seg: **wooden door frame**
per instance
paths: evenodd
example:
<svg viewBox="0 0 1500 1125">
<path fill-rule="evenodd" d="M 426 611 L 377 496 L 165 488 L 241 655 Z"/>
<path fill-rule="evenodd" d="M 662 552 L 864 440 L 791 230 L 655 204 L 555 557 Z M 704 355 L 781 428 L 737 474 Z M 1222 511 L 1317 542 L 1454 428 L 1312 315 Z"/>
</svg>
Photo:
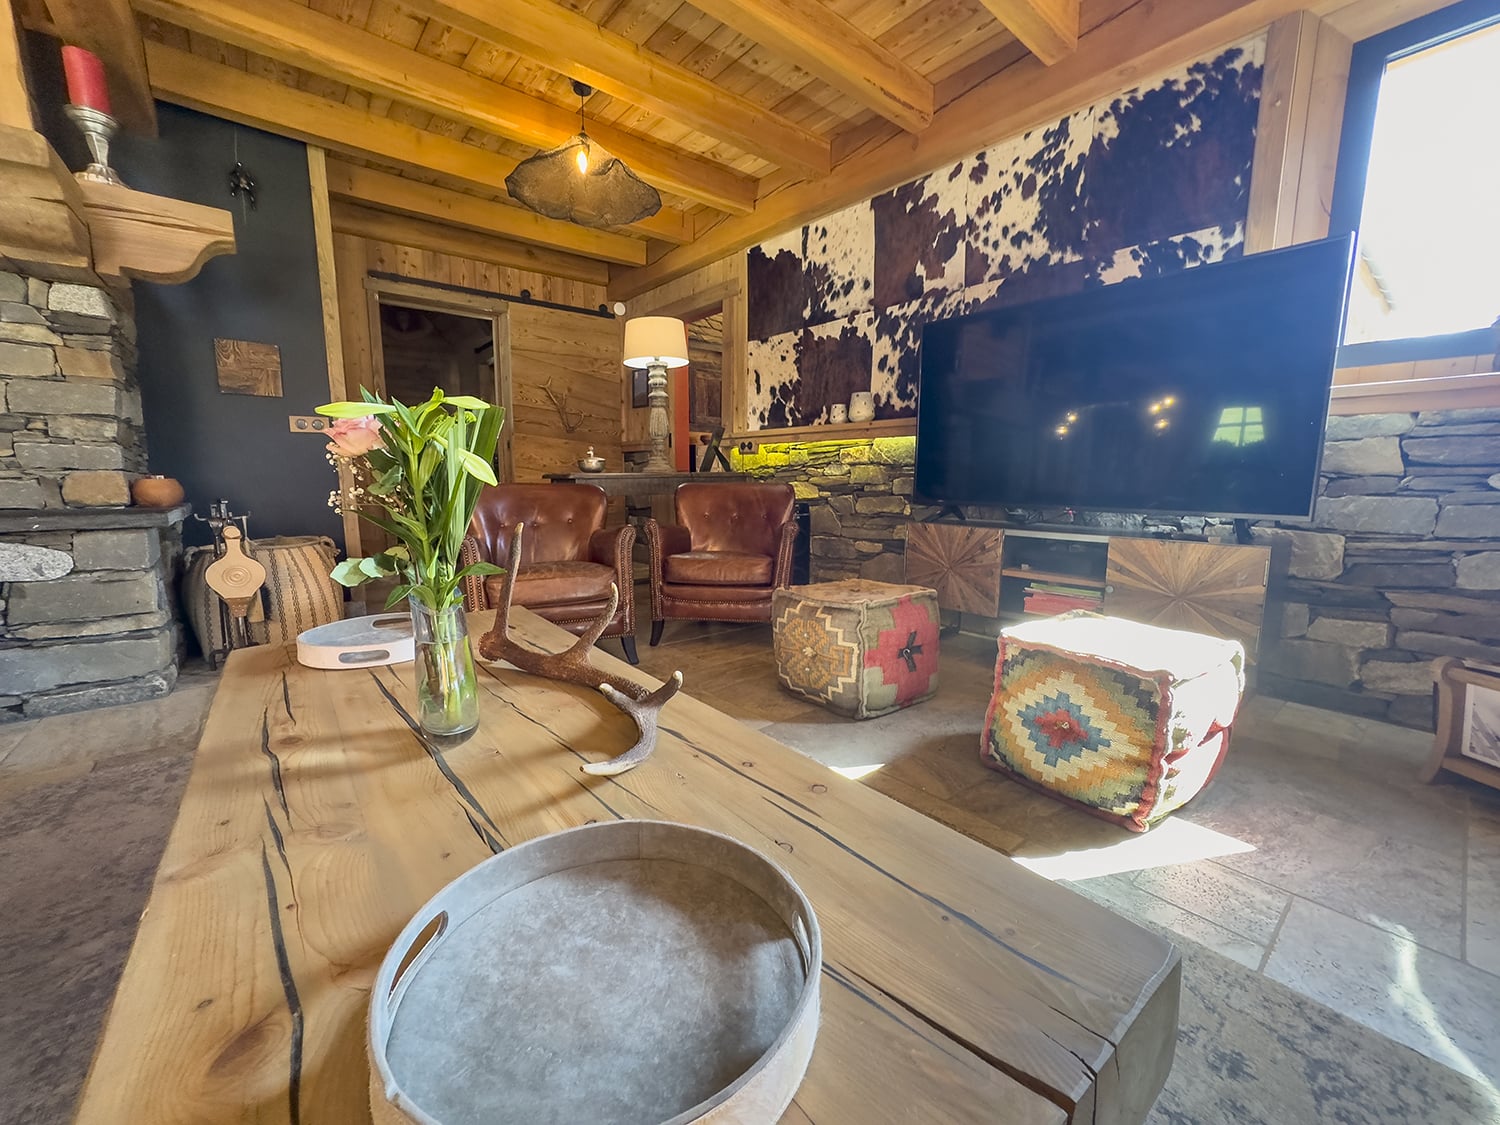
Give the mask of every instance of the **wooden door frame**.
<svg viewBox="0 0 1500 1125">
<path fill-rule="evenodd" d="M 479 295 L 436 290 L 431 286 L 366 276 L 364 280 L 371 341 L 371 377 L 376 393 L 384 394 L 386 389 L 380 316 L 380 305 L 387 304 L 490 321 L 494 355 L 494 402 L 503 408 L 508 422 L 513 418 L 510 347 L 509 301 Z M 497 448 L 498 476 L 503 481 L 514 480 L 513 424 L 502 427 Z M 352 556 L 361 553 L 349 544 L 347 553 Z"/>
</svg>

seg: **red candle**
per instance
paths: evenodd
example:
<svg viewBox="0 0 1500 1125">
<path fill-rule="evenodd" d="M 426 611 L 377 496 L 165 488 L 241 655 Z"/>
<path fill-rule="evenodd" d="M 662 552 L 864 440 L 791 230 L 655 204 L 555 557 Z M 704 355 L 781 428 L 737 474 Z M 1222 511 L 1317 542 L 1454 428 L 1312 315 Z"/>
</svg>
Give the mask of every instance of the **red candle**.
<svg viewBox="0 0 1500 1125">
<path fill-rule="evenodd" d="M 106 114 L 111 114 L 111 106 L 103 63 L 98 56 L 91 52 L 75 46 L 63 45 L 62 56 L 70 104 L 88 107 Z"/>
</svg>

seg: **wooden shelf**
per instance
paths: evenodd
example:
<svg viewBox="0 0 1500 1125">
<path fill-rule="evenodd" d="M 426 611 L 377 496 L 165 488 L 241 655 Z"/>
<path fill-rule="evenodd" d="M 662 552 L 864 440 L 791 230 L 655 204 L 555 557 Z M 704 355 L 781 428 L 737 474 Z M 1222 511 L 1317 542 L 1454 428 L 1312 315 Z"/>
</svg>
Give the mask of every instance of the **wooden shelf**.
<svg viewBox="0 0 1500 1125">
<path fill-rule="evenodd" d="M 1035 569 L 1018 567 L 1016 568 L 1004 568 L 1001 572 L 1002 577 L 1015 578 L 1024 578 L 1049 584 L 1064 585 L 1103 590 L 1106 585 L 1105 579 L 1063 574 Z"/>
</svg>

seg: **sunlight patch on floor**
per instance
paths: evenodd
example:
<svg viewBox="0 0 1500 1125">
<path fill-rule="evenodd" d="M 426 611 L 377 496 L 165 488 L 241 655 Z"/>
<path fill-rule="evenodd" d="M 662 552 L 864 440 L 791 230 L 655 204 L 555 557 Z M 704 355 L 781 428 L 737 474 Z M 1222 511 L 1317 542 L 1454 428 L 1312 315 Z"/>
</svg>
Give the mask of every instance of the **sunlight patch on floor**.
<svg viewBox="0 0 1500 1125">
<path fill-rule="evenodd" d="M 1254 845 L 1185 820 L 1171 819 L 1144 833 L 1096 847 L 1071 850 L 1053 854 L 1013 855 L 1014 861 L 1051 880 L 1075 880 L 1180 864 L 1254 851 Z"/>
<path fill-rule="evenodd" d="M 833 771 L 849 779 L 859 781 L 881 769 L 884 763 L 869 764 L 849 766 L 832 766 Z"/>
</svg>

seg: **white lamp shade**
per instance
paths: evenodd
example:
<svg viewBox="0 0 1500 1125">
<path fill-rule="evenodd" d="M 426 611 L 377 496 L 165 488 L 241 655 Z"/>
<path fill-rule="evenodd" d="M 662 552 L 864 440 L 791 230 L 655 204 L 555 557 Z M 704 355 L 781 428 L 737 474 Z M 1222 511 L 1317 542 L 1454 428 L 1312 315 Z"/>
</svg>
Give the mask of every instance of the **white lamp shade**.
<svg viewBox="0 0 1500 1125">
<path fill-rule="evenodd" d="M 624 337 L 624 365 L 633 368 L 646 368 L 656 363 L 670 368 L 682 367 L 688 364 L 686 325 L 680 318 L 661 316 L 634 317 L 626 321 Z"/>
</svg>

